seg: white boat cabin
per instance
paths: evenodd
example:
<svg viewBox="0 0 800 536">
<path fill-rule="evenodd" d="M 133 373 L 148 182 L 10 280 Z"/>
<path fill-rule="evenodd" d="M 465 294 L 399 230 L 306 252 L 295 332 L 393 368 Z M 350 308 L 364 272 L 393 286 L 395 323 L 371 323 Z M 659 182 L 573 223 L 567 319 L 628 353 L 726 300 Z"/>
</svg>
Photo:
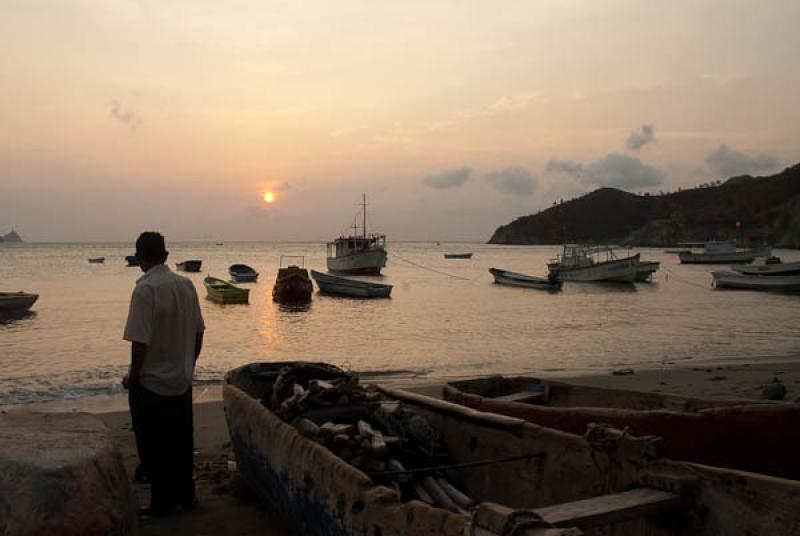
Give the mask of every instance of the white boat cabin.
<svg viewBox="0 0 800 536">
<path fill-rule="evenodd" d="M 589 246 L 583 245 L 569 244 L 564 246 L 561 256 L 560 254 L 548 264 L 557 265 L 562 268 L 571 268 L 591 266 L 596 263 L 617 260 L 613 250 L 615 246 Z"/>
<path fill-rule="evenodd" d="M 385 235 L 379 234 L 369 234 L 365 236 L 362 235 L 358 236 L 339 237 L 334 241 L 327 244 L 327 257 L 330 259 L 349 256 L 360 253 L 372 251 L 385 251 L 386 245 L 386 239 Z"/>
</svg>

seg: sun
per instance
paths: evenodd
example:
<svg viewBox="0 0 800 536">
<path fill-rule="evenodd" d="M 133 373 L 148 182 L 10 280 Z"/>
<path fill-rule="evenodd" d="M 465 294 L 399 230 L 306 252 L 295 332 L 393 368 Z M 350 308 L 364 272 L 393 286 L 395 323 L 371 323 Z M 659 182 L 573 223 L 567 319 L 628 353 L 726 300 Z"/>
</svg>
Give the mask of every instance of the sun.
<svg viewBox="0 0 800 536">
<path fill-rule="evenodd" d="M 263 200 L 267 203 L 273 203 L 275 199 L 274 193 L 270 192 L 266 192 L 263 196 Z"/>
</svg>

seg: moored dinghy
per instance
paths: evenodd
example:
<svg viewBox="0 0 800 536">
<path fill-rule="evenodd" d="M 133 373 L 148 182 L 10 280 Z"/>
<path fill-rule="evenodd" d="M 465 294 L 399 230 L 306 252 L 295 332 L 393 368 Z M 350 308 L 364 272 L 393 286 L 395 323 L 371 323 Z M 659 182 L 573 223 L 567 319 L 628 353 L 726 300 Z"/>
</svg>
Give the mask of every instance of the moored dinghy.
<svg viewBox="0 0 800 536">
<path fill-rule="evenodd" d="M 449 382 L 444 386 L 443 395 L 446 400 L 477 410 L 521 418 L 540 425 L 580 434 L 591 423 L 606 423 L 621 429 L 628 428 L 637 436 L 650 435 L 664 437 L 665 455 L 670 458 L 752 471 L 800 480 L 800 462 L 796 456 L 800 443 L 800 430 L 789 423 L 800 422 L 800 404 L 747 400 L 710 400 L 666 394 L 580 385 L 567 382 L 522 376 L 513 377 L 493 376 L 489 377 Z"/>
<path fill-rule="evenodd" d="M 382 387 L 360 387 L 355 377 L 324 364 L 290 363 L 254 363 L 227 372 L 223 388 L 226 419 L 240 474 L 261 499 L 286 520 L 296 534 L 371 535 L 394 536 L 424 534 L 493 536 L 516 534 L 528 536 L 574 535 L 658 536 L 772 536 L 791 534 L 800 522 L 800 482 L 660 458 L 661 438 L 639 437 L 602 425 L 590 426 L 585 436 L 562 432 L 509 417 L 485 413 L 410 392 Z M 303 371 L 316 366 L 324 371 L 320 374 L 297 372 L 298 364 Z M 407 456 L 421 450 L 429 456 Z"/>
<path fill-rule="evenodd" d="M 445 253 L 444 256 L 445 259 L 471 259 L 471 258 L 473 254 L 470 252 L 468 253 Z"/>
<path fill-rule="evenodd" d="M 322 293 L 342 296 L 362 298 L 386 298 L 390 297 L 393 285 L 375 283 L 330 275 L 311 270 L 311 276 L 317 284 Z"/>
<path fill-rule="evenodd" d="M 176 263 L 176 267 L 179 271 L 190 272 L 201 272 L 202 260 L 187 260 L 182 262 Z"/>
<path fill-rule="evenodd" d="M 771 290 L 800 290 L 800 275 L 748 275 L 730 271 L 711 271 L 714 286 L 719 289 L 727 288 L 732 289 Z"/>
<path fill-rule="evenodd" d="M 0 313 L 18 313 L 28 311 L 33 304 L 38 300 L 39 294 L 20 292 L 0 292 Z"/>
<path fill-rule="evenodd" d="M 243 289 L 221 279 L 209 276 L 204 279 L 204 285 L 207 291 L 208 298 L 222 304 L 247 304 L 249 300 L 249 289 Z"/>
<path fill-rule="evenodd" d="M 559 290 L 563 283 L 555 277 L 542 278 L 490 267 L 489 271 L 494 278 L 495 283 L 508 286 L 542 289 L 545 290 Z"/>
<path fill-rule="evenodd" d="M 124 258 L 128 267 L 134 267 L 138 266 L 138 261 L 135 255 L 129 255 Z"/>
<path fill-rule="evenodd" d="M 88 261 L 89 263 L 96 264 L 103 264 L 105 260 L 105 257 L 97 257 L 93 258 L 89 258 Z"/>
<path fill-rule="evenodd" d="M 234 264 L 229 267 L 229 274 L 234 282 L 256 282 L 258 277 L 259 273 L 249 266 L 244 264 Z"/>
<path fill-rule="evenodd" d="M 746 265 L 731 266 L 731 270 L 747 275 L 783 276 L 796 275 L 800 275 L 800 262 L 791 262 L 785 263 L 778 257 L 768 257 L 762 262 L 756 262 Z"/>
</svg>

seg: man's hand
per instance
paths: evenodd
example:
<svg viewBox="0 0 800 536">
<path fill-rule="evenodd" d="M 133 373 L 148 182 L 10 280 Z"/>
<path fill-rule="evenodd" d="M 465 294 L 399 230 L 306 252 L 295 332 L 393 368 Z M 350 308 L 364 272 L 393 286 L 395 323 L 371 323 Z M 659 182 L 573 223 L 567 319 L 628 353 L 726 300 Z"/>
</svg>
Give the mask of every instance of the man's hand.
<svg viewBox="0 0 800 536">
<path fill-rule="evenodd" d="M 125 374 L 125 375 L 122 380 L 121 383 L 124 389 L 129 389 L 130 385 L 130 379 L 129 374 Z"/>
</svg>

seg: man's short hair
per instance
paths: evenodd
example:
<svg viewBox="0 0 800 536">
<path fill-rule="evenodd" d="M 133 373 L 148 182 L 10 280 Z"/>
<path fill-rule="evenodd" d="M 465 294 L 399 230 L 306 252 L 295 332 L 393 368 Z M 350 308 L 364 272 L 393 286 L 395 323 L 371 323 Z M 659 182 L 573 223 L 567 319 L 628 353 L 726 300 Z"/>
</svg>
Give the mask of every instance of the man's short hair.
<svg viewBox="0 0 800 536">
<path fill-rule="evenodd" d="M 136 256 L 145 262 L 161 263 L 165 262 L 167 255 L 164 238 L 159 232 L 143 232 L 138 238 L 136 242 Z"/>
</svg>

